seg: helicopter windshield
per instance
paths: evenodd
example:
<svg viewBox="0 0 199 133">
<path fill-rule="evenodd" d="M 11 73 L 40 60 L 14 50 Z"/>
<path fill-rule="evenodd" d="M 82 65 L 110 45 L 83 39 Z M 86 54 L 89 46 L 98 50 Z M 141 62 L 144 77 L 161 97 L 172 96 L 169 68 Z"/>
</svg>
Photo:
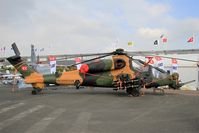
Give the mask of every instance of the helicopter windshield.
<svg viewBox="0 0 199 133">
<path fill-rule="evenodd" d="M 148 65 L 143 64 L 146 63 L 141 61 L 142 60 L 133 60 L 132 62 L 132 66 L 133 70 L 141 73 L 146 73 L 144 74 L 148 73 L 148 75 L 150 75 L 154 78 L 163 78 L 167 75 L 166 74 L 159 71 L 153 67 L 149 65 Z"/>
<path fill-rule="evenodd" d="M 136 60 L 132 61 L 132 63 L 133 69 L 139 72 L 146 72 L 150 69 L 149 68 L 148 66 L 144 66 L 143 64 Z"/>
</svg>

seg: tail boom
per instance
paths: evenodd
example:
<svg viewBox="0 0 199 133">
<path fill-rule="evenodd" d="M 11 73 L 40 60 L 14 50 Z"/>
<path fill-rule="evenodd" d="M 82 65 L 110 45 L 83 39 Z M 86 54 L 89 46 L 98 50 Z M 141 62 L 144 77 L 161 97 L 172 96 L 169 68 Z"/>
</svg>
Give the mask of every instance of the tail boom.
<svg viewBox="0 0 199 133">
<path fill-rule="evenodd" d="M 45 87 L 43 75 L 39 73 L 37 73 L 34 69 L 29 66 L 28 65 L 25 60 L 22 59 L 19 55 L 15 55 L 15 56 L 8 57 L 7 59 L 15 68 L 18 72 L 22 74 L 22 76 L 24 79 L 25 83 L 30 84 L 32 84 L 33 88 L 43 89 Z"/>
</svg>

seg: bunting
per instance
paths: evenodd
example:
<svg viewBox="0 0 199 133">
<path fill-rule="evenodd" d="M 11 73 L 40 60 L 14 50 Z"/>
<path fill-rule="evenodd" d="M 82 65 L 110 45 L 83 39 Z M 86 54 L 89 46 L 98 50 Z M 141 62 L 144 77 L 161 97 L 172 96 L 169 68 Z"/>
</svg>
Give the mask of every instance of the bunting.
<svg viewBox="0 0 199 133">
<path fill-rule="evenodd" d="M 155 58 L 157 62 L 157 67 L 162 68 L 160 69 L 164 69 L 164 65 L 163 60 L 161 57 L 157 56 Z"/>
<path fill-rule="evenodd" d="M 164 70 L 164 66 L 163 59 L 161 57 L 157 56 L 155 57 L 156 61 L 155 66 L 159 68 Z M 155 76 L 156 78 L 160 78 L 161 73 L 160 72 L 156 70 L 155 72 Z"/>
<path fill-rule="evenodd" d="M 76 64 L 81 62 L 81 58 L 80 57 L 76 57 L 78 58 L 75 58 L 75 62 Z M 82 64 L 77 64 L 79 65 L 75 65 L 77 66 L 77 70 L 80 70 Z"/>
<path fill-rule="evenodd" d="M 50 72 L 51 70 L 51 73 L 55 73 L 56 71 L 56 57 L 54 56 L 50 56 L 48 57 L 49 59 L 49 63 L 51 68 Z"/>
<path fill-rule="evenodd" d="M 171 59 L 172 65 L 172 73 L 177 72 L 178 72 L 178 64 L 176 59 L 174 58 Z"/>
</svg>

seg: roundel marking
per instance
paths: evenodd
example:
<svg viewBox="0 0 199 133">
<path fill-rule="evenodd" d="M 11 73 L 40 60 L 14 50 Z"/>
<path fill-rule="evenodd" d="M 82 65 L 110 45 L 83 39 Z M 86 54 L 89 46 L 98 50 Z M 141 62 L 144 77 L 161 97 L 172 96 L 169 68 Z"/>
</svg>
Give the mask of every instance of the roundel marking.
<svg viewBox="0 0 199 133">
<path fill-rule="evenodd" d="M 27 66 L 22 66 L 21 69 L 23 71 L 27 71 L 28 70 Z"/>
</svg>

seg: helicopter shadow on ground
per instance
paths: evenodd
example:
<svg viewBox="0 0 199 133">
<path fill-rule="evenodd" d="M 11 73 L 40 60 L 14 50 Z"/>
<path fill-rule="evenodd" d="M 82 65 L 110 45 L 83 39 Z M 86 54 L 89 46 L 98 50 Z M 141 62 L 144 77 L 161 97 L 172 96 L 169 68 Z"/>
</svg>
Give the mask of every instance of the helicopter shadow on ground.
<svg viewBox="0 0 199 133">
<path fill-rule="evenodd" d="M 47 95 L 87 95 L 91 96 L 94 95 L 92 96 L 96 95 L 111 96 L 127 97 L 128 95 L 123 91 L 117 92 L 109 89 L 105 90 L 101 90 L 97 89 L 99 90 L 94 89 L 94 90 L 89 88 L 89 89 L 80 90 L 72 89 L 66 89 L 68 88 L 64 89 L 50 90 L 44 90 L 44 93 L 42 94 Z"/>
<path fill-rule="evenodd" d="M 77 89 L 73 86 L 58 86 L 54 87 L 47 87 L 47 88 L 43 90 L 42 94 L 38 94 L 39 96 L 46 95 L 72 95 L 70 94 L 77 95 L 97 95 L 112 96 L 121 97 L 129 97 L 127 93 L 123 90 L 118 91 L 114 91 L 113 88 L 94 87 L 87 87 L 81 86 L 80 89 Z M 147 95 L 148 96 L 160 96 L 171 95 L 175 95 L 177 94 L 168 93 L 164 93 L 158 92 L 154 93 L 153 90 L 154 89 L 149 89 L 145 90 L 145 89 L 143 90 L 144 94 L 143 96 Z M 31 95 L 32 88 L 28 87 L 29 88 L 17 89 L 15 92 L 15 94 L 22 95 L 27 95 L 25 94 Z M 8 86 L 6 87 L 12 88 L 12 86 Z"/>
<path fill-rule="evenodd" d="M 120 91 L 114 91 L 113 88 L 108 88 L 92 87 L 82 87 L 79 89 L 74 88 L 76 87 L 66 87 L 60 86 L 62 87 L 58 86 L 60 87 L 55 87 L 51 88 L 51 87 L 44 90 L 42 94 L 40 95 L 69 95 L 73 94 L 74 96 L 74 94 L 81 95 L 102 95 L 121 97 L 129 97 L 127 93 L 124 90 Z M 171 95 L 175 95 L 173 94 L 167 94 L 158 92 L 154 93 L 150 90 L 151 91 L 146 90 L 148 91 L 144 91 L 144 95 L 142 96 L 146 95 L 151 96 L 160 96 Z"/>
<path fill-rule="evenodd" d="M 159 96 L 174 95 L 177 95 L 174 93 L 168 93 L 164 91 L 165 92 L 159 92 L 161 91 L 156 92 L 155 93 L 153 89 L 154 89 L 153 87 L 152 89 L 148 89 L 143 91 L 144 93 L 144 95 L 148 95 Z"/>
<path fill-rule="evenodd" d="M 123 91 L 117 92 L 115 91 L 111 88 L 105 88 L 89 87 L 82 87 L 79 89 L 74 88 L 76 87 L 59 86 L 55 87 L 46 87 L 43 91 L 42 89 L 42 93 L 36 95 L 39 95 L 37 96 L 48 95 L 69 95 L 73 94 L 84 95 L 106 95 L 119 96 L 124 97 L 128 95 Z M 16 87 L 13 93 L 12 91 L 11 91 L 13 86 L 9 85 L 6 86 L 3 87 L 9 88 L 9 89 L 12 93 L 16 95 L 21 95 L 26 96 L 24 95 L 33 96 L 31 93 L 31 91 L 34 89 L 29 87 L 21 89 Z"/>
</svg>

